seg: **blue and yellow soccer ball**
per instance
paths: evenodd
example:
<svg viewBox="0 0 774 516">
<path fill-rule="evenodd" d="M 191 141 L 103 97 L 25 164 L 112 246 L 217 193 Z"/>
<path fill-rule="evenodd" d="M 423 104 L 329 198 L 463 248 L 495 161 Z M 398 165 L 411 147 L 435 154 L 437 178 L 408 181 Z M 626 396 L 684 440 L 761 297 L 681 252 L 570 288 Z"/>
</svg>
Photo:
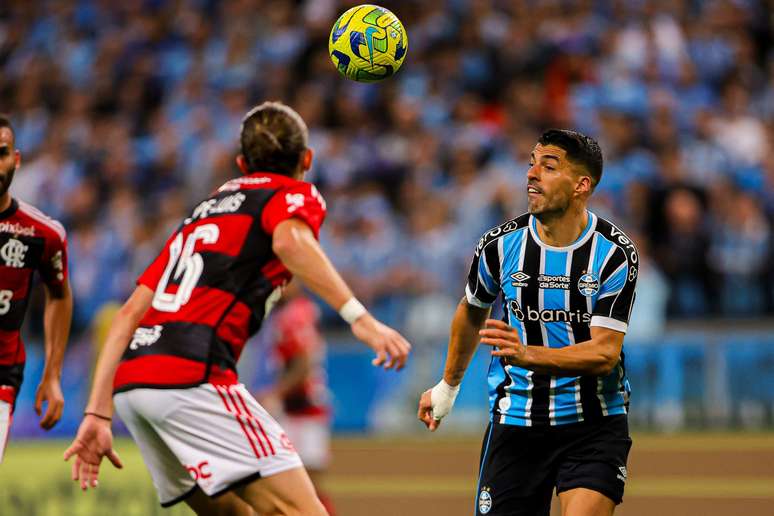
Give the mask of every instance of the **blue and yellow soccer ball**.
<svg viewBox="0 0 774 516">
<path fill-rule="evenodd" d="M 395 15 L 387 9 L 374 5 L 364 4 L 352 8 L 343 13 L 333 26 L 329 40 L 329 53 L 334 64 L 342 75 L 350 79 L 361 82 L 376 82 L 387 78 L 395 74 L 401 66 L 406 56 L 408 45 L 408 40 L 404 27 Z"/>
</svg>

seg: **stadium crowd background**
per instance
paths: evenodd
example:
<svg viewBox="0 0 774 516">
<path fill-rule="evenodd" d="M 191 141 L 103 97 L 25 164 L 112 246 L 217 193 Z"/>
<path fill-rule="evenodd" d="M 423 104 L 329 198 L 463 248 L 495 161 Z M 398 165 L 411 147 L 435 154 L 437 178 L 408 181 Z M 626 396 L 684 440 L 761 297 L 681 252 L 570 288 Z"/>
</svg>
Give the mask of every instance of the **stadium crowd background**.
<svg viewBox="0 0 774 516">
<path fill-rule="evenodd" d="M 645 339 L 660 335 L 668 318 L 756 317 L 774 314 L 774 159 L 774 26 L 771 1 L 503 1 L 469 0 L 383 1 L 406 25 L 410 42 L 406 64 L 395 77 L 376 85 L 352 83 L 339 76 L 327 55 L 327 36 L 337 15 L 355 2 L 330 1 L 197 0 L 118 2 L 106 0 L 41 1 L 5 0 L 0 6 L 0 109 L 11 115 L 24 161 L 11 193 L 61 220 L 68 230 L 72 284 L 75 296 L 75 347 L 105 303 L 123 300 L 184 213 L 212 189 L 238 173 L 233 162 L 241 117 L 252 104 L 269 99 L 286 101 L 307 120 L 317 161 L 308 179 L 320 186 L 330 210 L 322 237 L 324 247 L 362 299 L 379 317 L 406 330 L 410 337 L 442 336 L 462 291 L 470 257 L 482 231 L 525 210 L 525 174 L 532 146 L 543 129 L 556 126 L 577 128 L 598 138 L 605 154 L 604 177 L 592 204 L 598 214 L 611 217 L 638 241 L 643 262 L 631 334 Z M 40 317 L 29 314 L 33 335 Z M 331 312 L 327 324 L 340 324 Z"/>
</svg>

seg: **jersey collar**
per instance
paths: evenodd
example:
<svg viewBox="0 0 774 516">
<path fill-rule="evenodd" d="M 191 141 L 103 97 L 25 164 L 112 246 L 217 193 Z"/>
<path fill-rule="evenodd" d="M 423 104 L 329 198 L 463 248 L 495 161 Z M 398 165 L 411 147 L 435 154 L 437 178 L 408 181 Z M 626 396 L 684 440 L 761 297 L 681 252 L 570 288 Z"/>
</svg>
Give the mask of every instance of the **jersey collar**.
<svg viewBox="0 0 774 516">
<path fill-rule="evenodd" d="M 267 172 L 255 172 L 243 177 L 251 178 L 266 177 L 270 178 L 273 182 L 278 183 L 283 186 L 296 184 L 300 181 L 285 175 L 275 173 Z"/>
<path fill-rule="evenodd" d="M 10 206 L 5 210 L 0 213 L 0 220 L 11 217 L 18 209 L 18 202 L 12 198 Z"/>
<path fill-rule="evenodd" d="M 597 223 L 597 216 L 591 212 L 587 210 L 588 218 L 589 219 L 586 227 L 576 241 L 569 245 L 564 247 L 558 247 L 549 245 L 543 242 L 539 236 L 537 229 L 537 220 L 534 216 L 530 215 L 529 222 L 529 229 L 532 237 L 537 244 L 546 249 L 557 251 L 568 251 L 582 246 L 593 234 Z"/>
</svg>

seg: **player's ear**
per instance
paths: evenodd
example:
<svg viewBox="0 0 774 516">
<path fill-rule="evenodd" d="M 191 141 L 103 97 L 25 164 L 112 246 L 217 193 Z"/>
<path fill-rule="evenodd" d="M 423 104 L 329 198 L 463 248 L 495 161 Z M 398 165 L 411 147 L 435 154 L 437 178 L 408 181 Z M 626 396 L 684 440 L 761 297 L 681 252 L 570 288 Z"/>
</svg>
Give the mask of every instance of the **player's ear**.
<svg viewBox="0 0 774 516">
<path fill-rule="evenodd" d="M 314 154 L 312 149 L 307 148 L 304 152 L 301 158 L 301 163 L 303 171 L 308 171 L 311 167 L 313 160 Z"/>
<path fill-rule="evenodd" d="M 589 195 L 593 188 L 591 177 L 586 175 L 580 176 L 575 188 L 576 193 L 583 195 Z"/>
<path fill-rule="evenodd" d="M 243 174 L 248 175 L 251 173 L 247 164 L 245 158 L 243 154 L 238 154 L 236 158 L 236 163 L 238 167 Z"/>
</svg>

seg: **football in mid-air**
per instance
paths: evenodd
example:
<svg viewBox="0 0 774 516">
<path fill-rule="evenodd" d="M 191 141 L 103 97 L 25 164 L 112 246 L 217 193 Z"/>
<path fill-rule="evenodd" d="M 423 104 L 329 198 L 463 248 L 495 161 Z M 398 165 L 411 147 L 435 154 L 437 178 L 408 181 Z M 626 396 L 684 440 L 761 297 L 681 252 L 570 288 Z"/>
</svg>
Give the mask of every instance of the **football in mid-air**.
<svg viewBox="0 0 774 516">
<path fill-rule="evenodd" d="M 334 64 L 342 75 L 350 79 L 361 82 L 376 82 L 387 78 L 395 74 L 401 66 L 406 56 L 408 45 L 407 35 L 401 22 L 390 10 L 374 5 L 365 4 L 350 8 L 339 17 L 332 28 L 329 40 L 329 53 Z"/>
</svg>

